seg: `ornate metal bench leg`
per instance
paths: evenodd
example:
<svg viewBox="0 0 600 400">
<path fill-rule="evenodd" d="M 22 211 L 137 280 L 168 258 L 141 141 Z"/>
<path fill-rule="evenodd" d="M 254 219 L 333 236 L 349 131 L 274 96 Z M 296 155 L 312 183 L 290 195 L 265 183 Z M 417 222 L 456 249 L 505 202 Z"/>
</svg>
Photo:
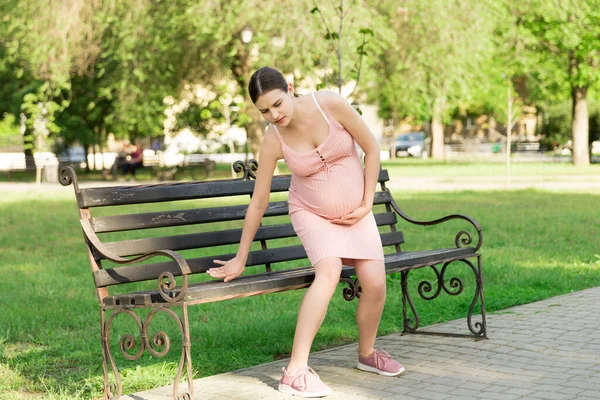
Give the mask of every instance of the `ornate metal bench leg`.
<svg viewBox="0 0 600 400">
<path fill-rule="evenodd" d="M 474 295 L 468 310 L 467 319 L 468 328 L 475 336 L 487 338 L 486 333 L 485 307 L 483 293 L 483 284 L 481 262 L 481 256 L 477 255 L 478 265 L 476 268 L 472 262 L 466 259 L 461 259 L 456 261 L 461 261 L 468 265 L 472 270 L 474 272 L 476 283 Z M 474 309 L 478 301 L 480 302 L 481 314 L 481 322 L 477 322 L 473 323 L 472 318 Z M 459 281 L 462 292 L 462 282 Z"/>
<path fill-rule="evenodd" d="M 475 326 L 480 325 L 479 334 L 480 335 L 487 339 L 487 331 L 486 316 L 484 296 L 483 280 L 482 269 L 481 254 L 477 258 L 477 272 L 476 276 L 477 280 L 477 290 L 479 294 L 479 298 L 481 314 L 481 323 L 476 323 Z"/>
<path fill-rule="evenodd" d="M 192 365 L 191 367 L 189 326 L 188 319 L 187 306 L 183 303 L 182 308 L 183 317 L 181 319 L 174 311 L 169 308 L 160 306 L 152 309 L 145 319 L 143 326 L 143 336 L 145 346 L 152 355 L 159 358 L 164 356 L 170 351 L 170 340 L 167 334 L 162 331 L 158 331 L 150 338 L 148 331 L 149 326 L 154 316 L 160 312 L 166 313 L 174 320 L 178 327 L 181 334 L 182 342 L 182 350 L 176 376 L 174 380 L 172 396 L 173 400 L 193 400 L 193 394 Z M 179 386 L 184 367 L 187 369 L 188 387 L 188 391 L 179 394 Z"/>
<path fill-rule="evenodd" d="M 122 395 L 122 383 L 120 377 L 110 346 L 110 327 L 115 317 L 122 313 L 130 315 L 135 321 L 138 326 L 141 335 L 142 327 L 141 321 L 137 315 L 130 310 L 124 309 L 113 311 L 107 321 L 106 316 L 106 310 L 101 309 L 101 334 L 103 358 L 104 384 L 104 398 L 108 400 L 118 400 Z M 125 358 L 130 360 L 134 360 L 140 357 L 144 350 L 144 343 L 140 343 L 140 348 L 134 356 L 126 352 L 136 347 L 136 341 L 131 334 L 127 334 L 120 338 L 120 345 L 121 351 Z M 110 371 L 116 380 L 116 384 L 110 383 L 109 370 L 110 365 Z"/>
<path fill-rule="evenodd" d="M 403 333 L 410 333 L 415 332 L 418 328 L 420 324 L 420 319 L 417 311 L 413 303 L 408 290 L 408 275 L 410 271 L 402 271 L 401 274 L 402 299 L 403 323 Z M 414 325 L 411 326 L 412 320 L 408 315 L 407 303 L 410 306 L 411 312 L 414 315 L 415 319 Z"/>
<path fill-rule="evenodd" d="M 182 307 L 183 318 L 181 322 L 182 344 L 182 352 L 177 374 L 173 386 L 173 400 L 193 400 L 194 397 L 192 369 L 191 356 L 191 343 L 189 331 L 189 323 L 187 306 L 184 304 Z M 178 395 L 178 388 L 184 368 L 185 367 L 187 371 L 188 391 Z"/>
<path fill-rule="evenodd" d="M 110 353 L 110 349 L 108 345 L 108 333 L 105 331 L 106 311 L 101 309 L 100 311 L 101 317 L 101 340 L 102 356 L 102 360 L 104 383 L 104 399 L 109 400 L 114 398 L 111 388 L 111 384 L 109 378 L 109 371 L 108 360 L 111 358 Z M 118 371 L 115 375 L 117 378 L 117 382 L 119 382 Z M 116 369 L 113 368 L 113 374 L 115 373 Z M 113 363 L 110 364 L 114 365 Z"/>
</svg>

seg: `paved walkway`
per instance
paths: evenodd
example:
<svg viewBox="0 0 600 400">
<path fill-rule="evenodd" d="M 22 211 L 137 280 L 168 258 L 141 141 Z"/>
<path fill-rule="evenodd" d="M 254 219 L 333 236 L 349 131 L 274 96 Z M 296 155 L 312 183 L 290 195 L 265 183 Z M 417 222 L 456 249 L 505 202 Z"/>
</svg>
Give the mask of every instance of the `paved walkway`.
<svg viewBox="0 0 600 400">
<path fill-rule="evenodd" d="M 404 364 L 408 371 L 398 377 L 388 378 L 362 372 L 354 368 L 356 360 L 356 345 L 349 345 L 312 354 L 309 362 L 335 391 L 328 399 L 352 400 L 363 399 L 441 400 L 446 399 L 497 399 L 501 400 L 524 399 L 578 399 L 585 400 L 600 399 L 600 287 L 505 310 L 488 316 L 489 340 L 477 341 L 467 338 L 395 334 L 379 338 L 377 345 L 386 349 Z M 276 389 L 282 366 L 286 365 L 287 359 L 246 369 L 195 380 L 196 399 L 292 399 L 293 396 L 279 393 Z M 168 400 L 170 386 L 124 397 L 128 400 Z M 424 329 L 451 332 L 462 332 L 467 328 L 464 318 Z"/>
<path fill-rule="evenodd" d="M 505 178 L 501 176 L 475 177 L 462 177 L 458 178 L 427 176 L 396 176 L 387 183 L 389 190 L 401 190 L 405 192 L 440 191 L 446 192 L 468 190 L 474 191 L 497 190 L 502 190 L 506 188 Z M 600 193 L 600 176 L 566 176 L 543 177 L 531 176 L 512 177 L 508 187 L 510 190 L 535 189 L 554 191 L 587 192 Z M 63 193 L 71 196 L 73 192 L 72 186 L 64 187 L 57 183 L 42 183 L 38 185 L 34 183 L 12 182 L 0 182 L 0 193 L 9 192 L 20 193 L 24 192 L 55 193 Z M 80 183 L 80 187 L 110 186 L 136 184 L 135 182 L 88 181 Z M 136 182 L 140 184 L 150 184 L 153 182 Z"/>
<path fill-rule="evenodd" d="M 396 176 L 386 184 L 392 190 L 400 190 L 404 192 L 425 191 L 441 191 L 446 192 L 468 190 L 472 191 L 503 190 L 507 187 L 505 177 L 501 176 L 473 177 L 444 177 L 422 176 L 417 177 L 409 176 Z M 508 190 L 538 189 L 552 191 L 583 192 L 600 192 L 600 176 L 557 176 L 549 177 L 527 176 L 511 177 L 508 186 Z"/>
</svg>

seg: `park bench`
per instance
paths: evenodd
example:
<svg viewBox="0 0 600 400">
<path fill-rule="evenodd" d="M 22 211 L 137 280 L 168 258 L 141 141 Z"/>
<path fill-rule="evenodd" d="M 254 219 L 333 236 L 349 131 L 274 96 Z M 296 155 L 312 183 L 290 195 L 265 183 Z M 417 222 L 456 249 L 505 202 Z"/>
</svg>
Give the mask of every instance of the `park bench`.
<svg viewBox="0 0 600 400">
<path fill-rule="evenodd" d="M 41 170 L 41 174 L 42 180 L 56 182 L 56 177 L 60 160 L 52 154 L 46 154 L 43 156 L 37 157 L 31 156 L 27 156 L 23 153 L 11 158 L 7 172 L 9 181 L 12 180 L 12 176 L 14 172 L 21 172 L 36 173 L 38 166 Z M 27 157 L 32 157 L 27 163 Z"/>
<path fill-rule="evenodd" d="M 244 174 L 241 178 L 198 182 L 162 183 L 143 185 L 80 188 L 74 170 L 69 167 L 62 168 L 60 174 L 61 185 L 74 185 L 80 220 L 101 313 L 100 329 L 102 344 L 105 398 L 119 398 L 123 389 L 110 344 L 111 323 L 116 316 L 124 314 L 135 320 L 141 340 L 136 351 L 132 334 L 123 336 L 120 341 L 121 355 L 130 360 L 138 360 L 145 350 L 160 358 L 168 352 L 170 340 L 162 330 L 151 337 L 148 326 L 157 313 L 172 318 L 182 337 L 181 356 L 173 387 L 173 398 L 178 398 L 182 372 L 187 371 L 188 387 L 182 398 L 193 398 L 192 371 L 188 317 L 188 306 L 199 304 L 305 288 L 311 285 L 315 272 L 306 259 L 306 254 L 289 220 L 286 196 L 290 186 L 290 175 L 273 176 L 271 192 L 276 201 L 270 202 L 254 240 L 256 248 L 249 255 L 246 270 L 242 276 L 228 283 L 210 278 L 204 271 L 215 266 L 213 259 L 227 260 L 233 257 L 241 236 L 241 228 L 232 229 L 232 221 L 243 222 L 253 187 L 257 162 L 251 159 L 248 164 L 238 161 L 233 165 L 235 172 Z M 486 327 L 480 247 L 482 243 L 481 226 L 470 217 L 456 214 L 431 221 L 418 221 L 405 214 L 399 207 L 386 187 L 388 171 L 380 170 L 378 181 L 381 188 L 374 197 L 374 213 L 385 251 L 386 272 L 400 274 L 403 310 L 403 333 L 417 333 L 420 319 L 408 289 L 408 275 L 413 270 L 429 266 L 435 273 L 434 282 L 422 281 L 418 286 L 418 293 L 424 300 L 432 300 L 442 292 L 455 296 L 463 292 L 463 281 L 458 277 L 449 278 L 448 266 L 455 261 L 473 271 L 473 298 L 468 297 L 467 325 L 470 332 L 463 336 L 486 337 Z M 408 223 L 424 226 L 435 225 L 456 219 L 469 227 L 450 237 L 448 248 L 435 248 L 418 251 L 402 251 L 403 233 L 397 228 L 398 216 Z M 360 286 L 352 267 L 344 266 L 340 278 L 344 286 L 342 293 L 347 301 L 361 296 Z M 140 281 L 153 285 L 147 290 L 139 290 Z M 100 236 L 116 234 L 117 240 L 102 240 Z M 473 313 L 478 304 L 481 314 L 475 323 Z M 148 310 L 144 319 L 137 315 L 143 308 Z M 475 244 L 471 232 L 477 234 Z"/>
<path fill-rule="evenodd" d="M 539 153 L 544 151 L 545 149 L 541 146 L 540 142 L 512 142 L 511 145 L 511 152 L 516 153 Z"/>
<path fill-rule="evenodd" d="M 10 166 L 7 171 L 8 173 L 8 179 L 11 180 L 13 172 L 19 171 L 30 172 L 36 172 L 36 166 L 35 162 L 26 163 L 25 156 L 15 159 L 11 160 Z"/>
</svg>

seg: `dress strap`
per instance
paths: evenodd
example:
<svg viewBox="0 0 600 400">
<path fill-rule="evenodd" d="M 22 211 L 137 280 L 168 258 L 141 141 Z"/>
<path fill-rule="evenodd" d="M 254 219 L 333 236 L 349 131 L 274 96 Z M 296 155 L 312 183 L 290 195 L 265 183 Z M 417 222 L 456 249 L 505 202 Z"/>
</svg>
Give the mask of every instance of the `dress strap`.
<svg viewBox="0 0 600 400">
<path fill-rule="evenodd" d="M 312 92 L 312 96 L 317 107 L 323 116 L 329 126 L 329 120 L 316 99 L 315 92 Z"/>
<path fill-rule="evenodd" d="M 267 131 L 268 129 L 268 127 L 271 126 L 273 127 L 276 134 L 276 135 L 281 143 L 285 145 L 285 144 L 282 137 L 275 124 L 271 124 L 271 122 L 267 127 Z"/>
</svg>

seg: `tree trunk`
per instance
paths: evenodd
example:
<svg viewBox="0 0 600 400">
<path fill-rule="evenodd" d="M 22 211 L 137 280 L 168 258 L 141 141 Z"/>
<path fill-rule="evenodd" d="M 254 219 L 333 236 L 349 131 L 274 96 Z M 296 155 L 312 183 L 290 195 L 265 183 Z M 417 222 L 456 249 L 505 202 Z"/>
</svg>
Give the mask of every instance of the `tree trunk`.
<svg viewBox="0 0 600 400">
<path fill-rule="evenodd" d="M 265 129 L 263 123 L 263 118 L 259 111 L 247 95 L 245 96 L 246 100 L 247 112 L 253 121 L 248 123 L 245 127 L 251 150 L 254 156 L 254 158 L 258 160 L 259 155 L 259 151 L 263 141 Z"/>
<path fill-rule="evenodd" d="M 26 166 L 26 170 L 29 171 L 33 170 L 35 167 L 35 162 L 33 154 L 33 143 L 34 137 L 30 130 L 26 129 L 23 135 L 23 145 L 25 157 Z"/>
<path fill-rule="evenodd" d="M 444 160 L 444 137 L 443 124 L 441 119 L 441 115 L 439 112 L 435 112 L 433 117 L 431 127 L 431 140 L 432 138 L 431 147 L 431 158 L 438 160 Z"/>
<path fill-rule="evenodd" d="M 83 142 L 81 144 L 84 150 L 85 168 L 85 172 L 89 174 L 91 170 L 90 168 L 89 161 L 89 143 Z"/>
<path fill-rule="evenodd" d="M 590 164 L 589 149 L 589 119 L 587 102 L 586 97 L 588 87 L 572 87 L 572 117 L 573 153 L 573 162 L 575 166 L 587 166 Z"/>
<path fill-rule="evenodd" d="M 253 154 L 254 158 L 258 160 L 260 147 L 261 147 L 264 135 L 263 117 L 250 98 L 247 90 L 248 82 L 251 73 L 250 50 L 249 46 L 245 46 L 240 42 L 235 43 L 237 50 L 231 70 L 239 86 L 240 90 L 244 97 L 246 105 L 246 111 L 251 121 L 244 126 L 247 134 L 247 145 L 250 145 L 250 149 Z"/>
</svg>

